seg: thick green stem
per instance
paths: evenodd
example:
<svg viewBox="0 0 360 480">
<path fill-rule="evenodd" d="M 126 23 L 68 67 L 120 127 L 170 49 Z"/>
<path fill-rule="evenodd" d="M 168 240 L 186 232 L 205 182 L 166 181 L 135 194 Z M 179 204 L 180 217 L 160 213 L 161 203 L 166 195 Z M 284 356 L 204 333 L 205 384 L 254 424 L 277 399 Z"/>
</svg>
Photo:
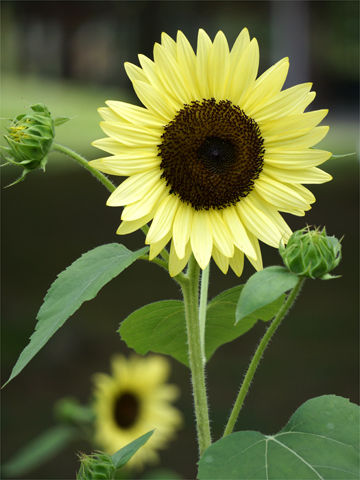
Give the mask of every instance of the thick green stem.
<svg viewBox="0 0 360 480">
<path fill-rule="evenodd" d="M 205 346 L 205 334 L 206 320 L 207 306 L 208 290 L 210 267 L 210 262 L 209 265 L 202 271 L 201 278 L 200 300 L 199 309 L 199 324 L 200 332 L 201 352 L 204 365 L 206 361 Z"/>
<path fill-rule="evenodd" d="M 286 301 L 280 309 L 276 316 L 262 338 L 260 343 L 256 350 L 249 366 L 235 402 L 234 406 L 225 429 L 223 436 L 229 435 L 233 430 L 244 402 L 246 396 L 250 387 L 251 382 L 254 376 L 263 354 L 266 348 L 279 326 L 285 316 L 290 309 L 299 293 L 306 278 L 299 278 L 298 282 L 288 296 Z"/>
<path fill-rule="evenodd" d="M 108 191 L 112 193 L 116 188 L 116 187 L 107 177 L 97 170 L 93 168 L 85 158 L 76 152 L 69 148 L 65 146 L 59 144 L 53 143 L 52 150 L 60 152 L 68 156 L 73 159 L 83 167 L 86 169 L 106 187 Z"/>
<path fill-rule="evenodd" d="M 200 457 L 211 444 L 211 438 L 208 408 L 205 379 L 205 367 L 202 359 L 201 348 L 200 331 L 198 319 L 199 281 L 199 267 L 193 256 L 191 256 L 189 262 L 186 278 L 180 281 L 181 286 L 184 299 L 189 358 L 193 390 L 197 432 Z"/>
</svg>

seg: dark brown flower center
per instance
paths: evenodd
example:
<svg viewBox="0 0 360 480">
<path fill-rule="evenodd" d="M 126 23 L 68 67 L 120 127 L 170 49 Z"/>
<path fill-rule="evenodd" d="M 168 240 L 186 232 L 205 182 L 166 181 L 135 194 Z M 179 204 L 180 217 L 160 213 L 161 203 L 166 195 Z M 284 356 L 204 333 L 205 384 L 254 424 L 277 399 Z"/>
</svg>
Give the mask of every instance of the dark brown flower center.
<svg viewBox="0 0 360 480">
<path fill-rule="evenodd" d="M 157 147 L 161 160 L 162 176 L 170 187 L 170 192 L 178 195 L 183 202 L 188 203 L 196 210 L 211 209 L 209 208 L 222 209 L 236 203 L 243 197 L 247 196 L 254 186 L 254 181 L 262 170 L 264 152 L 263 141 L 260 130 L 256 122 L 245 114 L 240 108 L 229 101 L 217 101 L 213 98 L 201 101 L 194 101 L 182 108 L 171 122 L 165 126 L 161 144 Z"/>
<path fill-rule="evenodd" d="M 132 427 L 136 421 L 138 417 L 140 409 L 140 403 L 138 397 L 134 393 L 130 392 L 122 392 L 115 400 L 113 410 L 114 419 L 116 423 L 119 427 L 123 429 L 127 429 Z"/>
</svg>

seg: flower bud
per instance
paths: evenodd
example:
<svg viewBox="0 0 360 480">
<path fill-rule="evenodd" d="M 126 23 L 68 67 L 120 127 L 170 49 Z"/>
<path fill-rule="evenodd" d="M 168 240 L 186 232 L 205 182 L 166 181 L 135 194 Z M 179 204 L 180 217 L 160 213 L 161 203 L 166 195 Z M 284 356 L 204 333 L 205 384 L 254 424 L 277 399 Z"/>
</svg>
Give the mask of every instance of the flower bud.
<svg viewBox="0 0 360 480">
<path fill-rule="evenodd" d="M 320 231 L 319 229 L 312 230 L 308 227 L 293 233 L 290 238 L 286 246 L 280 244 L 279 251 L 284 263 L 289 270 L 297 275 L 311 278 L 330 279 L 336 277 L 329 274 L 339 263 L 341 259 L 341 243 L 335 236 L 327 236 L 325 228 Z"/>
<path fill-rule="evenodd" d="M 81 466 L 77 474 L 76 480 L 105 480 L 112 479 L 115 472 L 116 468 L 110 456 L 104 453 L 98 452 L 98 453 L 87 455 L 84 454 L 80 456 Z"/>
<path fill-rule="evenodd" d="M 30 171 L 40 168 L 44 170 L 47 162 L 47 155 L 49 152 L 55 135 L 54 122 L 47 107 L 42 104 L 38 104 L 30 106 L 31 112 L 19 115 L 13 120 L 8 128 L 8 135 L 4 135 L 9 147 L 2 147 L 5 153 L 6 163 L 21 166 L 23 169 L 22 176 L 10 185 L 15 184 L 23 180 Z"/>
</svg>

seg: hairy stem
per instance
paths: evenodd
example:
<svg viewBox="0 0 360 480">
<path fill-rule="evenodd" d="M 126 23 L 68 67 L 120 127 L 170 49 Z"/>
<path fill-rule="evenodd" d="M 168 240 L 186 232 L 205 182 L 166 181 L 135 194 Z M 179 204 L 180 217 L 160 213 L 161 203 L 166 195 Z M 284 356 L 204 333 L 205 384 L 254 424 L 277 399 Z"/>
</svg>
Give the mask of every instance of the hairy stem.
<svg viewBox="0 0 360 480">
<path fill-rule="evenodd" d="M 193 256 L 191 256 L 189 262 L 186 278 L 179 282 L 181 286 L 184 299 L 189 358 L 193 390 L 197 432 L 200 457 L 211 443 L 211 438 L 205 378 L 205 369 L 202 357 L 201 347 L 200 332 L 198 317 L 199 309 L 198 310 L 199 292 L 199 267 Z"/>
<path fill-rule="evenodd" d="M 201 278 L 200 300 L 199 309 L 199 324 L 200 332 L 201 352 L 204 365 L 206 361 L 205 346 L 205 334 L 206 320 L 207 306 L 208 290 L 210 267 L 210 262 L 209 265 L 202 271 Z"/>
<path fill-rule="evenodd" d="M 249 390 L 251 382 L 254 376 L 263 354 L 270 341 L 284 318 L 292 306 L 301 289 L 305 279 L 303 278 L 299 278 L 297 283 L 288 296 L 287 299 L 278 312 L 276 316 L 266 331 L 257 348 L 251 361 L 232 410 L 224 432 L 223 436 L 229 435 L 233 430 L 244 402 L 246 396 Z"/>
</svg>

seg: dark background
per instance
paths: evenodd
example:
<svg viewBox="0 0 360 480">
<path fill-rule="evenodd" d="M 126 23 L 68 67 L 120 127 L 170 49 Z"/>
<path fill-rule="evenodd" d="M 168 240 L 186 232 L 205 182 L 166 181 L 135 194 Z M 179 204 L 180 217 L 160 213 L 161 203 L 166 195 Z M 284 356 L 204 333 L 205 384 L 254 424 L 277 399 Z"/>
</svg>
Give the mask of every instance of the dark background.
<svg viewBox="0 0 360 480">
<path fill-rule="evenodd" d="M 211 37 L 221 28 L 231 44 L 245 25 L 259 41 L 262 71 L 283 56 L 290 56 L 290 73 L 286 86 L 305 81 L 313 81 L 317 96 L 311 108 L 330 108 L 326 123 L 332 128 L 320 147 L 338 153 L 354 152 L 357 148 L 358 114 L 358 1 L 160 2 L 154 1 L 2 2 L 2 117 L 12 117 L 33 103 L 44 101 L 54 114 L 73 117 L 72 121 L 60 128 L 57 139 L 92 159 L 100 155 L 89 143 L 101 135 L 96 110 L 107 98 L 137 102 L 123 68 L 123 61 L 137 62 L 137 52 L 152 56 L 152 47 L 164 30 L 173 37 L 180 28 L 195 46 L 198 27 L 204 27 Z M 334 176 L 332 183 L 310 186 L 318 200 L 305 218 L 284 215 L 293 230 L 308 224 L 326 226 L 329 234 L 343 237 L 343 260 L 336 272 L 343 277 L 329 282 L 308 281 L 300 298 L 268 349 L 239 419 L 238 428 L 274 433 L 284 425 L 293 411 L 307 399 L 332 392 L 358 402 L 358 162 L 354 157 L 326 162 L 323 168 Z M 105 207 L 108 194 L 102 186 L 70 160 L 52 155 L 45 175 L 39 171 L 29 175 L 23 183 L 2 191 L 2 384 L 7 379 L 14 364 L 34 328 L 36 315 L 46 291 L 56 275 L 86 251 L 102 244 L 121 240 L 129 248 L 138 248 L 144 243 L 141 232 L 123 237 L 115 236 L 121 210 Z M 120 321 L 139 306 L 155 300 L 179 297 L 178 287 L 155 265 L 138 262 L 104 288 L 94 301 L 84 304 L 16 379 L 2 391 L 2 462 L 6 461 L 23 445 L 53 424 L 53 404 L 63 396 L 75 396 L 85 403 L 91 394 L 91 374 L 109 370 L 109 360 L 112 353 L 128 351 L 115 332 Z M 265 327 L 260 323 L 243 337 L 221 348 L 209 363 L 207 376 L 214 437 L 220 436 L 245 369 Z M 163 466 L 175 469 L 182 478 L 193 478 L 196 453 L 189 372 L 181 365 L 174 362 L 171 381 L 179 385 L 182 393 L 178 405 L 185 415 L 185 427 L 161 456 Z M 89 451 L 87 444 L 76 444 L 52 461 L 28 475 L 27 479 L 72 479 L 78 467 L 75 451 Z M 225 276 L 212 267 L 210 297 L 240 282 L 231 272 Z M 280 264 L 277 251 L 263 245 L 264 265 Z M 7 185 L 20 173 L 14 168 L 2 169 L 2 184 Z M 242 278 L 243 283 L 254 271 L 248 264 Z"/>
</svg>

